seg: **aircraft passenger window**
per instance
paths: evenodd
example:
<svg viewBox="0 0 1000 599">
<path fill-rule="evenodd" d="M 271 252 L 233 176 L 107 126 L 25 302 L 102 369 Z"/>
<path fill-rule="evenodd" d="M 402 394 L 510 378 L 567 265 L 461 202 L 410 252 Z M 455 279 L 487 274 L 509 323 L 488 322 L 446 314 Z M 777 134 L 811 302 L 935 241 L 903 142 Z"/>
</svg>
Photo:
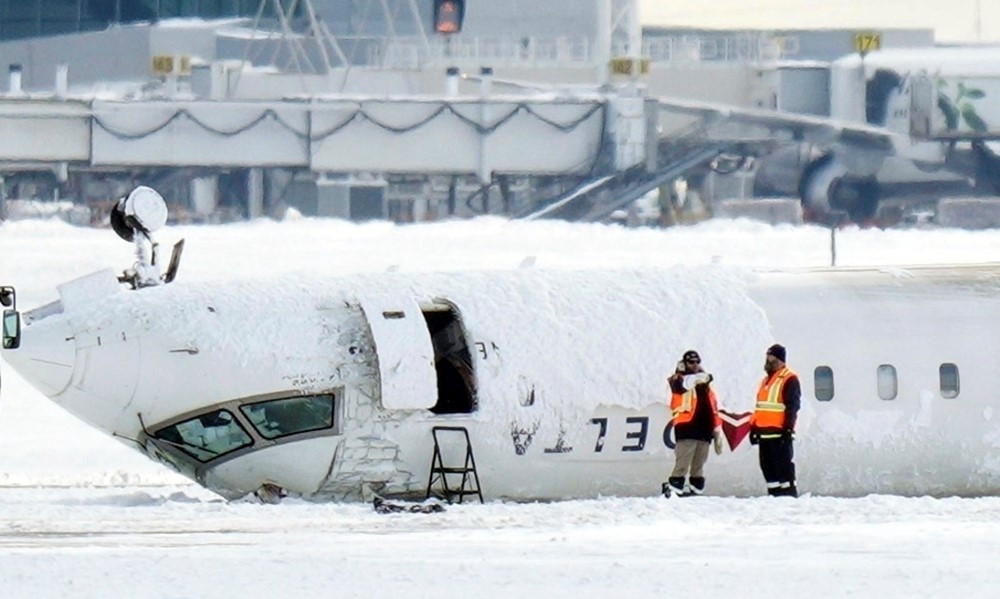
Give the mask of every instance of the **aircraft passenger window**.
<svg viewBox="0 0 1000 599">
<path fill-rule="evenodd" d="M 814 387 L 816 399 L 820 401 L 831 401 L 834 395 L 834 383 L 833 372 L 831 368 L 826 366 L 820 366 L 815 368 L 814 373 Z"/>
<path fill-rule="evenodd" d="M 940 388 L 942 397 L 947 399 L 956 398 L 960 392 L 960 381 L 958 367 L 952 363 L 942 363 L 939 368 Z"/>
<path fill-rule="evenodd" d="M 241 406 L 241 410 L 261 436 L 268 440 L 290 435 L 312 431 L 332 428 L 334 424 L 334 395 L 315 395 L 280 399 L 250 404 Z"/>
<path fill-rule="evenodd" d="M 164 428 L 155 433 L 155 437 L 188 454 L 201 462 L 205 462 L 252 444 L 252 439 L 228 410 L 216 410 Z"/>
<path fill-rule="evenodd" d="M 898 391 L 897 373 L 895 367 L 886 363 L 877 367 L 877 388 L 880 399 L 887 400 L 892 400 L 897 397 Z"/>
</svg>

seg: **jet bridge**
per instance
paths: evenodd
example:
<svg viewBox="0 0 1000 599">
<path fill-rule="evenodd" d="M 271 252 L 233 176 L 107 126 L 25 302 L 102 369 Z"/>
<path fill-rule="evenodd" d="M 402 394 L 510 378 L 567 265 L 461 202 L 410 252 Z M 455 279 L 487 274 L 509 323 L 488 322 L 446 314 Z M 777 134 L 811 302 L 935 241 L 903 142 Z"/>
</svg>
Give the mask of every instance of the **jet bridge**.
<svg viewBox="0 0 1000 599">
<path fill-rule="evenodd" d="M 24 165 L 69 163 L 77 167 L 297 167 L 319 172 L 344 173 L 364 172 L 385 173 L 475 174 L 488 183 L 494 173 L 550 174 L 588 173 L 596 159 L 606 122 L 606 98 L 597 95 L 589 97 L 347 97 L 278 101 L 79 101 L 48 99 L 0 99 L 0 131 L 5 141 L 0 151 L 0 164 L 13 171 Z"/>
</svg>

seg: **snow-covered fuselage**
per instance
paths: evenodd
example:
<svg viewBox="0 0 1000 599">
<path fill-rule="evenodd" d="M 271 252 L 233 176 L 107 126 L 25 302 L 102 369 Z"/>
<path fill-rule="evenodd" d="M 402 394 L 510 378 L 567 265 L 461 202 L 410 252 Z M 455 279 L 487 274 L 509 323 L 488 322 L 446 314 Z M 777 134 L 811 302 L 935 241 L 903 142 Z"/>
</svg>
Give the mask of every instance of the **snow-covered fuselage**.
<svg viewBox="0 0 1000 599">
<path fill-rule="evenodd" d="M 762 374 L 764 349 L 777 340 L 788 347 L 790 367 L 801 377 L 803 394 L 796 446 L 800 489 L 825 494 L 992 494 L 1000 491 L 1000 424 L 991 407 L 1000 387 L 999 266 L 846 271 L 748 272 L 715 267 L 614 271 L 502 271 L 462 273 L 379 273 L 324 280 L 300 277 L 222 284 L 173 284 L 132 290 L 122 288 L 108 270 L 60 286 L 60 301 L 24 314 L 21 347 L 3 352 L 8 363 L 65 410 L 230 498 L 271 486 L 312 499 L 353 500 L 374 494 L 421 498 L 427 490 L 434 447 L 433 426 L 465 427 L 468 432 L 485 498 L 538 499 L 657 494 L 673 461 L 665 379 L 684 350 L 698 349 L 723 407 L 733 412 L 749 411 Z M 708 494 L 763 494 L 755 450 L 746 443 L 711 459 L 707 467 Z M 440 434 L 444 465 L 463 465 L 466 447 L 462 436 Z"/>
</svg>

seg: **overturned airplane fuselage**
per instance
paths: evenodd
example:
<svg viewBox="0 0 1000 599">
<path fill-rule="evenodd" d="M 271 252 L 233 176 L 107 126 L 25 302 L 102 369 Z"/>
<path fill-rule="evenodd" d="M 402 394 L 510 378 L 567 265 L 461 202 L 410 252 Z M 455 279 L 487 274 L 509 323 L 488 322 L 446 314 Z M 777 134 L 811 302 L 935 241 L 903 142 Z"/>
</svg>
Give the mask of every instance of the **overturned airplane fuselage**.
<svg viewBox="0 0 1000 599">
<path fill-rule="evenodd" d="M 541 499 L 657 494 L 673 460 L 665 380 L 684 349 L 697 348 L 711 373 L 722 405 L 733 411 L 749 410 L 761 375 L 764 348 L 779 339 L 804 385 L 797 454 L 801 488 L 824 494 L 975 494 L 1000 492 L 1000 424 L 983 415 L 1000 379 L 995 367 L 1000 267 L 750 273 L 711 267 L 632 271 L 508 271 L 419 274 L 381 273 L 322 280 L 300 276 L 227 284 L 171 284 L 126 290 L 109 270 L 60 285 L 58 301 L 23 314 L 19 348 L 5 350 L 3 357 L 37 388 L 73 414 L 229 498 L 271 488 L 313 499 L 354 500 L 373 492 L 384 496 L 424 497 L 435 466 L 461 470 L 468 465 L 466 439 L 449 429 L 467 430 L 482 493 L 488 498 Z M 744 445 L 708 463 L 708 493 L 758 495 L 763 489 L 754 451 Z"/>
</svg>

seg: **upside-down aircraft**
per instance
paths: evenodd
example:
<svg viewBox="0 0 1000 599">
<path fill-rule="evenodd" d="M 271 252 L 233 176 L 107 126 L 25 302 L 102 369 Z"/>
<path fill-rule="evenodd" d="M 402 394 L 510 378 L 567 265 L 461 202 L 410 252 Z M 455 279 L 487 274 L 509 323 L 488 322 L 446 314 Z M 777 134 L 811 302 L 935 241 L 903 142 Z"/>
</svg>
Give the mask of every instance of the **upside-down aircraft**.
<svg viewBox="0 0 1000 599">
<path fill-rule="evenodd" d="M 43 394 L 90 425 L 226 497 L 292 495 L 312 500 L 363 500 L 372 496 L 419 499 L 431 494 L 521 500 L 657 495 L 673 460 L 666 378 L 684 349 L 698 348 L 724 408 L 731 416 L 749 411 L 763 371 L 764 350 L 776 340 L 784 344 L 804 389 L 796 445 L 800 490 L 820 494 L 982 495 L 1000 492 L 1000 420 L 992 403 L 999 387 L 1000 265 L 945 267 L 746 271 L 717 267 L 568 272 L 525 268 L 508 271 L 412 274 L 392 272 L 328 278 L 290 277 L 277 281 L 190 284 L 176 279 L 178 254 L 161 276 L 150 235 L 166 218 L 155 191 L 142 187 L 120 202 L 112 219 L 119 234 L 136 244 L 139 263 L 121 275 L 105 269 L 58 285 L 58 300 L 29 310 L 18 309 L 14 287 L 3 287 L 3 359 Z M 735 443 L 708 464 L 706 494 L 748 496 L 765 494 L 753 447 Z"/>
</svg>

